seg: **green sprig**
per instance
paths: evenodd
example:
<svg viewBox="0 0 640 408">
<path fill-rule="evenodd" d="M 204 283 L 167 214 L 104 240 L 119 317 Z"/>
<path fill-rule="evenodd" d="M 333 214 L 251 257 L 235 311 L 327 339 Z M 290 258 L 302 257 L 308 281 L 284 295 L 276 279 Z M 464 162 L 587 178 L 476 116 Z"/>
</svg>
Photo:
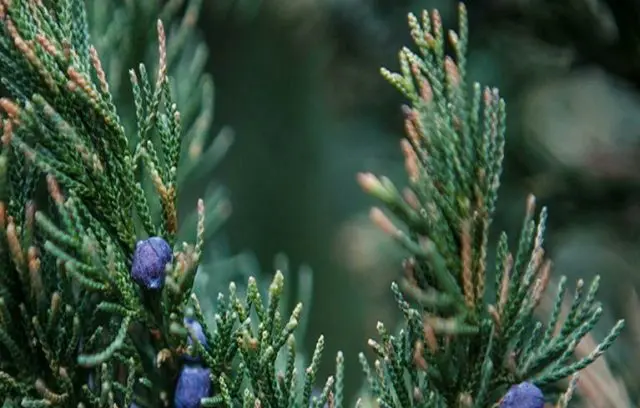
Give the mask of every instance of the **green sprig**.
<svg viewBox="0 0 640 408">
<path fill-rule="evenodd" d="M 362 173 L 358 179 L 364 190 L 381 200 L 395 217 L 404 224 L 401 229 L 380 209 L 373 209 L 370 216 L 378 226 L 397 240 L 410 254 L 404 265 L 406 276 L 401 285 L 393 284 L 392 290 L 405 319 L 405 326 L 395 335 L 379 324 L 380 342 L 371 340 L 370 345 L 377 357 L 374 369 L 361 357 L 370 392 L 379 404 L 386 407 L 493 407 L 511 385 L 528 380 L 552 393 L 558 381 L 576 374 L 605 352 L 619 335 L 624 324 L 619 321 L 591 354 L 575 362 L 575 347 L 594 327 L 602 313 L 602 307 L 595 301 L 599 279 L 586 290 L 580 280 L 567 317 L 560 327 L 558 321 L 566 287 L 563 277 L 549 321 L 539 322 L 534 313 L 550 280 L 551 263 L 545 259 L 543 247 L 547 210 L 543 207 L 536 221 L 535 199 L 530 196 L 515 255 L 509 252 L 507 235 L 503 232 L 498 242 L 494 282 L 495 298 L 489 302 L 485 293 L 488 271 L 487 259 L 489 230 L 495 210 L 504 154 L 506 106 L 498 91 L 478 84 L 467 87 L 466 56 L 468 31 L 466 7 L 459 4 L 460 31 L 447 33 L 453 56 L 445 55 L 445 37 L 439 12 L 424 12 L 420 20 L 410 13 L 409 26 L 419 53 L 403 48 L 399 55 L 400 70 L 397 74 L 383 68 L 382 75 L 408 99 L 411 105 L 404 109 L 407 138 L 402 144 L 410 186 L 402 193 L 387 178 Z M 571 388 L 562 396 L 565 406 L 573 392 Z M 407 294 L 414 304 L 404 299 Z"/>
</svg>

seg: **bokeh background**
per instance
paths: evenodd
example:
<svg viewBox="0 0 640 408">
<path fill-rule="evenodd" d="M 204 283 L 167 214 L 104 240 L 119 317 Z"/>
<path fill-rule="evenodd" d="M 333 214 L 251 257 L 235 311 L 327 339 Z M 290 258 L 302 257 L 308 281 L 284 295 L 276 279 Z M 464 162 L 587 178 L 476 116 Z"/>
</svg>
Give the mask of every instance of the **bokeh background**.
<svg viewBox="0 0 640 408">
<path fill-rule="evenodd" d="M 357 171 L 371 171 L 402 180 L 403 167 L 399 144 L 403 129 L 400 112 L 401 98 L 379 75 L 379 67 L 397 68 L 397 49 L 410 43 L 405 14 L 438 7 L 448 28 L 457 28 L 456 1 L 440 0 L 205 0 L 198 25 L 209 51 L 208 68 L 215 86 L 212 138 L 221 131 L 233 134 L 234 142 L 218 168 L 195 173 L 182 203 L 191 203 L 211 185 L 224 185 L 232 204 L 232 215 L 216 239 L 210 241 L 208 252 L 215 259 L 199 289 L 214 298 L 219 271 L 239 268 L 269 278 L 276 253 L 286 253 L 292 268 L 289 285 L 311 289 L 305 344 L 311 349 L 320 333 L 327 337 L 323 377 L 333 368 L 332 356 L 340 349 L 346 354 L 347 393 L 355 397 L 362 384 L 356 353 L 363 351 L 379 320 L 390 326 L 399 320 L 388 286 L 400 273 L 401 252 L 369 223 L 366 215 L 371 202 L 354 182 Z M 471 35 L 469 68 L 472 79 L 500 88 L 508 103 L 508 131 L 506 163 L 494 231 L 505 230 L 514 238 L 519 231 L 527 193 L 533 193 L 550 211 L 547 248 L 553 258 L 556 277 L 563 273 L 573 280 L 602 275 L 601 298 L 606 310 L 603 329 L 622 316 L 630 321 L 624 337 L 586 379 L 594 396 L 580 405 L 594 408 L 638 406 L 639 389 L 634 368 L 640 363 L 637 291 L 640 278 L 640 3 L 636 0 L 474 0 L 468 2 Z M 298 265 L 309 265 L 313 271 L 312 283 L 295 273 Z M 596 341 L 604 336 L 598 329 L 594 334 Z"/>
</svg>

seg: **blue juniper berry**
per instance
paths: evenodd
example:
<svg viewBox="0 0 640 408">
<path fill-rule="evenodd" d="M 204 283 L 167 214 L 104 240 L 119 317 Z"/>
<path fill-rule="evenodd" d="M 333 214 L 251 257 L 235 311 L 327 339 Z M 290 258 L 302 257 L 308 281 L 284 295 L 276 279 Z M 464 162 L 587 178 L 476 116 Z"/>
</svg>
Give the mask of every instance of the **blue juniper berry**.
<svg viewBox="0 0 640 408">
<path fill-rule="evenodd" d="M 315 398 L 319 399 L 322 395 L 322 389 L 315 387 L 312 390 L 312 392 L 311 397 L 309 401 L 309 408 L 313 408 L 315 406 L 314 399 Z M 329 407 L 329 403 L 327 402 L 321 407 L 323 408 L 327 408 Z"/>
<path fill-rule="evenodd" d="M 199 408 L 201 399 L 209 396 L 211 388 L 210 373 L 210 369 L 199 366 L 194 366 L 184 365 L 181 370 L 174 393 L 174 408 Z"/>
<path fill-rule="evenodd" d="M 523 382 L 512 386 L 507 393 L 502 399 L 499 408 L 544 408 L 544 396 L 541 390 L 531 382 Z"/>
<path fill-rule="evenodd" d="M 184 324 L 193 331 L 198 342 L 202 344 L 206 348 L 208 346 L 205 334 L 202 326 L 197 320 L 190 318 L 184 318 Z M 200 359 L 186 353 L 183 356 L 186 361 L 191 362 L 196 362 Z M 190 348 L 193 344 L 193 340 L 189 332 L 187 343 Z"/>
<path fill-rule="evenodd" d="M 131 272 L 132 279 L 141 286 L 146 289 L 155 291 L 161 289 L 164 285 L 166 273 L 165 271 L 167 264 L 171 262 L 173 258 L 172 250 L 168 243 L 161 237 L 151 237 L 137 242 L 133 258 Z"/>
</svg>

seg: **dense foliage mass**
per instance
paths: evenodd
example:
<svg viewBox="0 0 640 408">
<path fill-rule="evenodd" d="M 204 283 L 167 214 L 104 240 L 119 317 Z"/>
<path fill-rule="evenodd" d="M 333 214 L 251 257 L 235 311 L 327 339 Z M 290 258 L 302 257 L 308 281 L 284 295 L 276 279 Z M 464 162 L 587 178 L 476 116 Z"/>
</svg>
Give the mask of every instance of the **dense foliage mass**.
<svg viewBox="0 0 640 408">
<path fill-rule="evenodd" d="M 0 5 L 0 71 L 8 96 L 2 99 L 2 149 L 0 155 L 0 268 L 0 391 L 5 407 L 59 406 L 68 407 L 195 407 L 199 406 L 342 407 L 344 356 L 337 354 L 335 375 L 320 383 L 316 377 L 325 342 L 320 336 L 309 364 L 299 365 L 295 334 L 302 315 L 301 303 L 287 316 L 280 306 L 284 285 L 283 273 L 277 271 L 265 296 L 254 277 L 241 292 L 233 282 L 218 297 L 213 319 L 206 319 L 192 286 L 202 257 L 209 216 L 221 216 L 220 211 L 206 211 L 209 199 L 196 202 L 197 224 L 191 243 L 181 242 L 177 195 L 200 156 L 203 136 L 210 122 L 208 89 L 185 98 L 183 88 L 199 83 L 169 76 L 178 60 L 189 65 L 167 41 L 184 39 L 193 25 L 199 2 L 190 2 L 181 24 L 169 37 L 161 20 L 157 20 L 157 65 L 152 76 L 144 64 L 129 72 L 132 105 L 129 116 L 120 112 L 129 107 L 120 96 L 120 78 L 110 79 L 98 49 L 92 43 L 83 0 L 1 0 Z M 446 56 L 444 31 L 437 11 L 408 19 L 418 53 L 403 48 L 400 54 L 400 73 L 382 72 L 407 98 L 404 149 L 410 186 L 402 193 L 387 179 L 364 173 L 358 177 L 364 189 L 380 199 L 403 225 L 400 229 L 380 208 L 371 211 L 372 220 L 408 250 L 404 279 L 391 288 L 406 321 L 396 334 L 379 323 L 380 340 L 369 342 L 377 357 L 373 367 L 360 356 L 372 396 L 378 405 L 388 407 L 488 407 L 494 405 L 540 407 L 546 394 L 549 399 L 557 382 L 573 375 L 569 388 L 560 397 L 559 406 L 566 406 L 575 386 L 575 374 L 603 353 L 622 330 L 621 321 L 591 354 L 577 361 L 572 359 L 577 342 L 592 329 L 603 311 L 595 299 L 598 279 L 588 286 L 579 281 L 568 316 L 559 323 L 559 310 L 568 286 L 563 278 L 548 322 L 535 321 L 532 314 L 549 282 L 550 267 L 542 248 L 546 211 L 535 220 L 534 199 L 530 197 L 517 249 L 511 253 L 505 233 L 499 238 L 493 297 L 485 293 L 489 271 L 487 248 L 491 220 L 495 210 L 504 146 L 505 105 L 497 90 L 475 84 L 468 89 L 465 66 L 467 35 L 465 7 L 460 5 L 461 31 L 447 33 L 455 56 Z M 102 45 L 111 65 L 118 63 L 115 40 Z M 176 1 L 157 9 L 162 18 L 177 13 Z M 196 78 L 206 78 L 198 67 Z"/>
</svg>

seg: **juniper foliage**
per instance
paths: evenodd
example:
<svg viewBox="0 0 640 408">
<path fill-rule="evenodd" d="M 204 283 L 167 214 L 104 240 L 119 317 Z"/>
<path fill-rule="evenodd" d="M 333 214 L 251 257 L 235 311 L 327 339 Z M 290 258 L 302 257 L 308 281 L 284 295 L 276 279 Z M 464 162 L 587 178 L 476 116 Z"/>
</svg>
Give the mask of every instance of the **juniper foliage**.
<svg viewBox="0 0 640 408">
<path fill-rule="evenodd" d="M 231 284 L 227 295 L 219 295 L 214 323 L 208 325 L 191 288 L 203 251 L 208 216 L 203 199 L 197 202 L 197 227 L 191 244 L 180 242 L 177 208 L 177 193 L 202 152 L 204 135 L 210 122 L 211 86 L 202 73 L 202 51 L 187 56 L 179 50 L 196 16 L 199 1 L 190 2 L 182 25 L 177 30 L 176 47 L 167 46 L 164 25 L 157 20 L 157 67 L 154 79 L 143 64 L 130 74 L 134 117 L 128 122 L 117 76 L 112 83 L 105 61 L 115 74 L 121 61 L 114 45 L 128 38 L 117 36 L 117 18 L 102 37 L 106 56 L 103 60 L 90 40 L 87 10 L 82 0 L 38 1 L 0 1 L 0 66 L 2 82 L 10 96 L 1 100 L 2 126 L 0 226 L 2 230 L 0 290 L 0 390 L 5 406 L 129 407 L 173 406 L 177 377 L 189 355 L 207 368 L 214 392 L 202 399 L 202 406 L 308 406 L 311 401 L 322 407 L 334 388 L 334 380 L 330 378 L 320 395 L 311 397 L 323 344 L 321 337 L 310 364 L 300 376 L 296 375 L 295 331 L 302 306 L 296 307 L 288 320 L 278 308 L 283 289 L 283 275 L 277 272 L 264 303 L 255 280 L 250 280 L 244 297 Z M 135 284 L 129 273 L 137 245 L 149 235 L 169 243 L 173 253 L 165 269 L 164 286 L 159 291 Z M 179 57 L 193 62 L 192 77 L 181 71 L 181 87 L 185 110 L 178 111 L 175 82 L 168 74 Z M 288 363 L 283 374 L 276 373 L 276 357 L 285 355 Z M 192 324 L 197 320 L 207 341 L 202 344 Z M 104 12 L 108 2 L 93 2 L 94 13 Z M 343 360 L 339 355 L 336 366 L 340 374 Z M 38 195 L 43 182 L 49 194 Z M 185 141 L 191 149 L 184 153 Z"/>
<path fill-rule="evenodd" d="M 198 161 L 202 138 L 210 121 L 210 89 L 181 95 L 176 88 L 194 90 L 194 84 L 208 84 L 197 56 L 167 45 L 167 34 L 159 19 L 156 26 L 158 43 L 155 76 L 142 65 L 130 72 L 131 106 L 123 96 L 124 82 L 117 74 L 124 60 L 113 50 L 128 39 L 116 33 L 119 22 L 95 19 L 103 50 L 91 45 L 87 10 L 82 0 L 0 0 L 0 73 L 9 97 L 0 99 L 2 127 L 0 162 L 0 392 L 5 406 L 124 407 L 183 406 L 188 399 L 201 406 L 342 407 L 343 355 L 337 355 L 335 377 L 328 378 L 320 392 L 313 392 L 325 340 L 320 338 L 309 363 L 301 373 L 295 336 L 303 308 L 299 303 L 287 319 L 280 307 L 284 288 L 284 275 L 277 271 L 264 300 L 257 281 L 251 277 L 243 293 L 231 282 L 226 294 L 218 294 L 213 321 L 207 320 L 192 289 L 212 214 L 199 199 L 193 243 L 182 243 L 177 207 L 178 191 Z M 531 315 L 549 280 L 550 266 L 542 250 L 545 210 L 536 221 L 531 198 L 515 256 L 510 254 L 505 233 L 498 244 L 494 300 L 487 306 L 485 290 L 489 226 L 495 207 L 504 143 L 504 103 L 495 90 L 474 85 L 470 94 L 466 86 L 465 57 L 467 38 L 465 8 L 461 6 L 461 33 L 449 33 L 456 60 L 444 54 L 444 33 L 437 12 L 408 19 L 421 56 L 403 48 L 400 74 L 383 73 L 412 103 L 406 110 L 408 139 L 403 142 L 410 187 L 402 196 L 389 180 L 361 174 L 362 187 L 382 200 L 407 227 L 400 231 L 379 208 L 372 211 L 373 220 L 410 250 L 405 281 L 392 287 L 407 324 L 394 336 L 379 324 L 381 340 L 370 344 L 379 357 L 373 371 L 361 356 L 372 393 L 380 406 L 486 407 L 496 403 L 511 385 L 527 380 L 545 388 L 585 367 L 606 350 L 623 327 L 620 321 L 592 354 L 578 361 L 571 360 L 576 343 L 594 326 L 602 311 L 595 299 L 598 279 L 587 288 L 580 281 L 567 319 L 557 322 L 566 284 L 563 278 L 552 315 L 545 325 Z M 158 259 L 171 259 L 162 271 L 162 288 L 145 284 L 145 279 L 132 280 L 132 264 L 158 268 Z M 189 33 L 199 2 L 193 0 L 172 38 L 178 43 Z M 171 80 L 172 68 L 186 61 L 195 61 L 194 78 Z M 157 251 L 171 250 L 151 260 L 138 258 L 138 248 L 151 242 Z M 175 12 L 172 0 L 163 9 L 158 2 L 145 2 L 147 14 Z M 94 2 L 94 17 L 111 10 L 112 4 Z M 575 386 L 576 376 L 558 404 L 565 407 Z M 138 7 L 139 3 L 125 2 L 122 7 Z M 198 389 L 182 389 L 198 382 Z"/>
<path fill-rule="evenodd" d="M 370 391 L 381 407 L 488 407 L 498 402 L 510 386 L 527 380 L 553 395 L 557 381 L 573 376 L 569 388 L 560 398 L 557 406 L 565 406 L 574 390 L 578 373 L 606 351 L 624 327 L 620 320 L 592 353 L 577 361 L 572 359 L 577 344 L 596 324 L 602 313 L 601 305 L 596 300 L 599 278 L 588 284 L 578 280 L 569 313 L 560 321 L 561 304 L 568 289 L 566 278 L 561 277 L 552 313 L 546 322 L 535 320 L 533 313 L 549 283 L 551 262 L 545 258 L 543 243 L 547 211 L 544 207 L 536 217 L 534 196 L 528 198 L 525 217 L 515 251 L 511 252 L 506 233 L 499 235 L 493 281 L 487 260 L 490 224 L 495 210 L 505 144 L 505 104 L 497 89 L 467 84 L 466 59 L 468 36 L 466 7 L 459 4 L 460 29 L 445 34 L 439 13 L 425 11 L 420 18 L 410 13 L 408 22 L 418 53 L 404 47 L 400 52 L 400 72 L 396 73 L 383 69 L 381 74 L 408 99 L 410 106 L 404 106 L 406 138 L 402 142 L 409 187 L 401 193 L 390 180 L 368 173 L 359 175 L 359 181 L 365 190 L 381 200 L 403 226 L 399 228 L 379 207 L 371 210 L 372 220 L 405 247 L 409 254 L 404 264 L 405 276 L 399 285 L 394 283 L 391 288 L 407 322 L 397 335 L 392 335 L 381 322 L 378 326 L 380 340 L 369 342 L 377 358 L 373 370 L 362 354 L 360 359 L 368 379 Z M 454 55 L 445 53 L 447 38 Z M 493 293 L 487 294 L 487 284 L 492 285 Z"/>
<path fill-rule="evenodd" d="M 87 2 L 87 15 L 90 34 L 99 53 L 115 105 L 119 107 L 119 115 L 126 130 L 133 132 L 143 124 L 137 123 L 136 108 L 142 95 L 132 95 L 130 82 L 131 76 L 144 77 L 148 75 L 145 66 L 156 63 L 156 47 L 148 45 L 156 42 L 155 21 L 159 18 L 163 21 L 178 21 L 169 28 L 166 55 L 166 67 L 176 105 L 180 107 L 180 122 L 184 131 L 181 137 L 180 164 L 177 175 L 178 197 L 198 186 L 199 174 L 210 174 L 225 154 L 233 140 L 233 131 L 225 127 L 211 143 L 209 139 L 213 117 L 214 86 L 211 76 L 204 71 L 209 51 L 196 27 L 203 0 L 191 0 L 185 5 L 185 0 L 132 2 L 119 0 L 111 2 Z M 230 206 L 221 188 L 211 185 L 204 194 L 208 209 L 205 241 L 209 241 L 229 214 Z M 188 211 L 193 215 L 180 223 L 178 237 L 185 239 L 195 233 L 197 220 L 194 211 Z M 158 202 L 149 202 L 152 219 L 157 219 L 162 210 Z M 153 184 L 148 177 L 141 182 L 148 195 L 154 190 Z M 138 64 L 139 55 L 145 56 L 145 64 Z M 129 66 L 137 66 L 133 71 Z"/>
</svg>

